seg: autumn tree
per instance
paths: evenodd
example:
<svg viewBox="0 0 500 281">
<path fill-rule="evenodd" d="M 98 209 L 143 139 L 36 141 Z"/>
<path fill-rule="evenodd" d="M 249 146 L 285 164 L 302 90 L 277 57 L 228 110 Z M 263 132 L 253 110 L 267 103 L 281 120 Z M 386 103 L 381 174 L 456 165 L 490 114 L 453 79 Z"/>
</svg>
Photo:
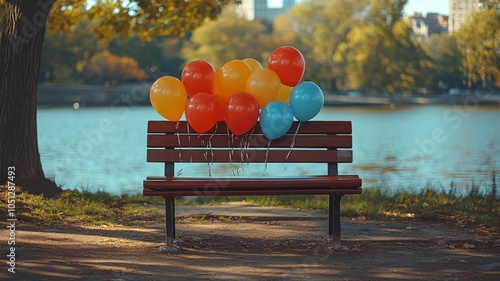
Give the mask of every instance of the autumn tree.
<svg viewBox="0 0 500 281">
<path fill-rule="evenodd" d="M 274 33 L 278 38 L 287 37 L 291 39 L 292 33 L 296 36 L 299 42 L 295 42 L 303 52 L 307 62 L 305 77 L 307 79 L 312 79 L 327 89 L 335 89 L 343 86 L 343 82 L 338 79 L 341 76 L 345 76 L 344 68 L 334 61 L 334 55 L 339 45 L 345 42 L 347 34 L 355 27 L 363 24 L 362 19 L 362 15 L 369 2 L 368 0 L 357 1 L 345 0 L 304 0 L 289 11 L 275 23 L 275 29 Z"/>
<path fill-rule="evenodd" d="M 433 84 L 432 90 L 436 93 L 441 93 L 451 88 L 457 88 L 461 86 L 462 81 L 460 67 L 462 59 L 455 36 L 445 33 L 439 34 L 432 34 L 429 39 L 422 42 L 423 47 L 429 55 L 432 62 Z"/>
<path fill-rule="evenodd" d="M 231 6 L 226 8 L 217 20 L 208 22 L 194 32 L 191 37 L 191 44 L 183 48 L 183 56 L 187 62 L 197 59 L 207 60 L 217 69 L 221 67 L 225 62 L 235 59 L 243 59 L 249 57 L 262 61 L 261 55 L 263 51 L 261 44 L 261 37 L 265 34 L 266 30 L 265 26 L 258 21 L 247 21 L 235 12 L 235 6 Z"/>
<path fill-rule="evenodd" d="M 61 189 L 45 177 L 41 164 L 37 138 L 36 99 L 37 82 L 39 74 L 42 47 L 46 29 L 52 32 L 59 30 L 69 33 L 74 25 L 85 16 L 99 24 L 93 29 L 96 37 L 107 42 L 117 36 L 126 37 L 135 34 L 144 40 L 151 40 L 156 36 L 181 35 L 200 26 L 206 18 L 215 19 L 225 5 L 240 1 L 234 0 L 151 1 L 132 0 L 128 1 L 93 1 L 91 6 L 84 0 L 0 0 L 3 17 L 3 24 L 0 46 L 0 184 L 6 184 L 8 180 L 8 171 L 15 171 L 15 183 L 28 192 L 53 196 L 59 193 Z"/>
<path fill-rule="evenodd" d="M 118 56 L 106 50 L 93 56 L 83 70 L 83 78 L 86 83 L 113 85 L 119 82 L 127 82 L 140 81 L 146 77 L 146 72 L 141 68 L 136 60 L 130 57 L 124 56 Z"/>
<path fill-rule="evenodd" d="M 135 35 L 128 38 L 116 38 L 108 44 L 108 50 L 115 55 L 123 57 L 130 57 L 136 60 L 141 68 L 145 69 L 154 66 L 160 66 L 162 71 L 164 71 L 166 67 L 170 67 L 170 63 L 169 58 L 174 57 L 178 58 L 178 54 L 172 53 L 164 53 L 163 51 L 162 42 L 166 40 L 170 40 L 170 38 L 155 38 L 151 41 L 145 41 L 141 40 Z M 180 65 L 173 65 L 172 69 L 178 68 Z M 177 39 L 179 37 L 172 37 Z"/>
<path fill-rule="evenodd" d="M 340 66 L 345 68 L 345 75 L 340 79 L 344 80 L 347 88 L 362 88 L 370 91 L 396 93 L 406 91 L 416 92 L 421 88 L 431 86 L 430 68 L 432 64 L 422 47 L 411 38 L 411 27 L 402 20 L 402 10 L 407 1 L 403 0 L 371 0 L 366 7 L 365 12 L 361 13 L 363 21 L 362 25 L 355 26 L 346 36 L 346 41 L 340 44 L 335 53 L 335 60 Z"/>
<path fill-rule="evenodd" d="M 492 8 L 473 14 L 467 21 L 456 33 L 457 40 L 460 52 L 463 57 L 461 69 L 467 78 L 467 84 L 470 88 L 474 82 L 479 82 L 482 89 L 493 88 L 496 81 L 500 80 L 500 12 Z"/>
<path fill-rule="evenodd" d="M 71 32 L 68 34 L 61 31 L 57 31 L 51 34 L 47 33 L 44 40 L 44 45 L 42 50 L 40 76 L 39 83 L 47 82 L 48 83 L 57 83 L 82 82 L 82 72 L 85 67 L 93 56 L 105 49 L 105 45 L 96 39 L 92 31 L 95 27 L 97 23 L 91 23 L 88 18 L 84 18 L 79 21 L 71 28 Z"/>
</svg>

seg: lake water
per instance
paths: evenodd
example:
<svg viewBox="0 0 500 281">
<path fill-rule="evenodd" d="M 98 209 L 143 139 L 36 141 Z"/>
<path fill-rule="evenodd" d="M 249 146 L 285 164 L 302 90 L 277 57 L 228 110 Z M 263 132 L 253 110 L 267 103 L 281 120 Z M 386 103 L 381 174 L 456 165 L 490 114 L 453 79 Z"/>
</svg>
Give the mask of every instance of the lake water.
<svg viewBox="0 0 500 281">
<path fill-rule="evenodd" d="M 343 174 L 360 174 L 365 188 L 382 185 L 391 188 L 404 188 L 419 189 L 428 186 L 449 188 L 451 182 L 462 188 L 473 183 L 487 188 L 492 184 L 492 173 L 500 168 L 500 106 L 477 106 L 473 104 L 453 106 L 420 106 L 391 109 L 375 108 L 345 108 L 325 107 L 314 120 L 351 120 L 353 125 L 354 164 L 340 164 L 339 172 Z M 54 178 L 57 183 L 68 189 L 85 189 L 91 191 L 103 190 L 114 194 L 142 192 L 142 180 L 147 176 L 162 175 L 163 165 L 159 163 L 146 163 L 146 129 L 148 120 L 163 120 L 151 107 L 110 107 L 106 108 L 39 108 L 38 113 L 38 124 L 39 144 L 43 167 L 47 177 Z M 306 165 L 282 164 L 270 165 L 266 170 L 262 164 L 242 165 L 240 175 L 248 176 L 277 175 L 318 174 L 326 171 L 325 165 Z M 231 176 L 237 162 L 228 169 L 227 165 L 210 167 L 206 164 L 198 164 L 193 167 L 178 167 L 183 176 L 208 176 L 209 169 L 215 176 Z"/>
</svg>

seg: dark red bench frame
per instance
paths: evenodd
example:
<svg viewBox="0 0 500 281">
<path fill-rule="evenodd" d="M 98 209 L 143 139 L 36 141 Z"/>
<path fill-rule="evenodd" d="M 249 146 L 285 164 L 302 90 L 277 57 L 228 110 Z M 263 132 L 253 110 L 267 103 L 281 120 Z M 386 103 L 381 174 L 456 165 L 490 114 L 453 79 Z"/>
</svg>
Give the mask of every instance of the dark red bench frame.
<svg viewBox="0 0 500 281">
<path fill-rule="evenodd" d="M 238 195 L 329 195 L 329 237 L 333 242 L 335 247 L 339 247 L 341 238 L 340 209 L 341 197 L 346 194 L 362 194 L 362 180 L 356 175 L 338 175 L 338 163 L 352 163 L 352 129 L 350 121 L 311 121 L 301 124 L 296 136 L 294 137 L 299 122 L 295 122 L 285 136 L 270 142 L 264 136 L 258 124 L 252 132 L 242 137 L 248 140 L 246 147 L 240 148 L 240 140 L 230 135 L 224 122 L 219 122 L 210 133 L 200 136 L 187 126 L 187 122 L 149 121 L 147 141 L 147 162 L 163 162 L 165 166 L 164 177 L 148 177 L 143 183 L 143 196 L 161 196 L 165 198 L 166 206 L 166 248 L 175 247 L 175 196 L 215 196 Z M 299 177 L 262 177 L 256 178 L 228 177 L 179 177 L 175 175 L 175 163 L 250 163 L 254 162 L 283 163 L 286 158 L 286 163 L 327 163 L 327 171 L 326 175 L 315 175 Z M 293 141 L 293 150 L 289 151 Z"/>
</svg>

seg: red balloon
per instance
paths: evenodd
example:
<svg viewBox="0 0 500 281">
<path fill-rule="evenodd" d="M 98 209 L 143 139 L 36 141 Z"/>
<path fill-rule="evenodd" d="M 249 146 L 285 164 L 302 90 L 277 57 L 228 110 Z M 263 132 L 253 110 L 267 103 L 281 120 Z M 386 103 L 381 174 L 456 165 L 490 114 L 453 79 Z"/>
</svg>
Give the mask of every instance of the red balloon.
<svg viewBox="0 0 500 281">
<path fill-rule="evenodd" d="M 244 134 L 254 127 L 258 120 L 259 116 L 259 105 L 256 99 L 251 95 L 247 93 L 242 92 L 232 95 L 226 104 L 224 110 L 224 118 L 227 125 L 230 130 L 234 135 L 239 136 Z"/>
<path fill-rule="evenodd" d="M 219 96 L 218 95 L 214 95 L 215 98 L 218 103 L 220 110 L 217 120 L 220 121 L 224 121 L 224 113 L 225 103 L 228 102 Z"/>
<path fill-rule="evenodd" d="M 278 75 L 280 77 L 281 83 L 287 86 L 292 87 L 296 86 L 302 78 L 305 70 L 305 61 L 303 56 L 300 51 L 293 47 L 289 46 L 284 46 L 278 48 L 272 52 L 269 58 L 268 63 L 268 68 L 275 71 Z"/>
<path fill-rule="evenodd" d="M 207 93 L 199 93 L 190 97 L 186 103 L 185 112 L 186 118 L 190 126 L 192 127 L 194 131 L 200 134 L 204 133 L 210 130 L 215 125 L 220 114 L 220 108 L 218 103 L 215 97 Z"/>
<path fill-rule="evenodd" d="M 205 61 L 201 60 L 196 60 L 187 64 L 184 68 L 181 75 L 181 80 L 185 87 L 188 94 L 191 96 L 202 92 L 212 94 L 212 77 L 215 72 L 214 67 L 209 63 Z"/>
</svg>

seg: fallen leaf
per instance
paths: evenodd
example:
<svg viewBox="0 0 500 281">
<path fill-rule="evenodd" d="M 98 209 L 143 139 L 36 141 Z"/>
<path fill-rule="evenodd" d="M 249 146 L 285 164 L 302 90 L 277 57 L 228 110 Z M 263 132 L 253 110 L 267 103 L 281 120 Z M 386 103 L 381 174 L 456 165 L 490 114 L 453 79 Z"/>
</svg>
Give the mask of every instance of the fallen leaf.
<svg viewBox="0 0 500 281">
<path fill-rule="evenodd" d="M 462 247 L 466 249 L 475 249 L 476 247 L 476 245 L 468 243 L 464 243 Z"/>
</svg>

